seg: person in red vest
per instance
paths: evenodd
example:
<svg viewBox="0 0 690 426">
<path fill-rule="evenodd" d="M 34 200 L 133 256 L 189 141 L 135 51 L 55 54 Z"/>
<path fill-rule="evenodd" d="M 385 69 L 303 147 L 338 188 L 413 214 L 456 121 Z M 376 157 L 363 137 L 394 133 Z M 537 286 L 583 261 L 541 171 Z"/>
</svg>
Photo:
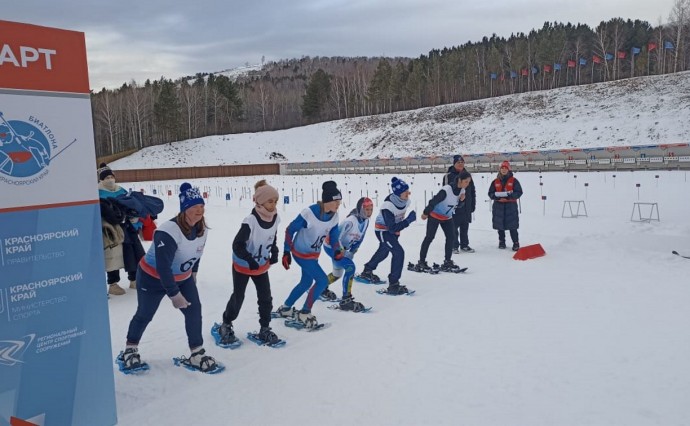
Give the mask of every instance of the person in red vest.
<svg viewBox="0 0 690 426">
<path fill-rule="evenodd" d="M 505 230 L 509 231 L 513 243 L 512 250 L 516 251 L 520 248 L 518 232 L 519 224 L 518 200 L 523 194 L 522 188 L 519 182 L 513 175 L 509 161 L 502 161 L 498 174 L 495 180 L 491 182 L 488 193 L 489 198 L 493 199 L 492 214 L 492 219 L 493 229 L 498 230 L 499 242 L 499 249 L 506 249 Z"/>
</svg>

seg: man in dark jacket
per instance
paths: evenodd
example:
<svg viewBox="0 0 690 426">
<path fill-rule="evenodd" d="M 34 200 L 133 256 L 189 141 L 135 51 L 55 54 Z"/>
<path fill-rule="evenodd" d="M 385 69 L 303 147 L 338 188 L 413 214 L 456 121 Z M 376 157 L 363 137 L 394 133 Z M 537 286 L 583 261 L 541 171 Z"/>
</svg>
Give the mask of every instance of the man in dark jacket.
<svg viewBox="0 0 690 426">
<path fill-rule="evenodd" d="M 476 251 L 469 246 L 468 229 L 472 219 L 472 214 L 475 210 L 476 206 L 476 188 L 472 180 L 466 190 L 466 198 L 464 203 L 456 208 L 453 217 L 455 227 L 456 239 L 454 249 L 454 253 L 458 253 L 461 251 L 467 253 L 473 253 Z M 453 165 L 449 167 L 447 172 L 443 180 L 443 185 L 451 184 L 456 180 L 458 176 L 465 168 L 464 158 L 460 155 L 453 156 Z"/>
</svg>

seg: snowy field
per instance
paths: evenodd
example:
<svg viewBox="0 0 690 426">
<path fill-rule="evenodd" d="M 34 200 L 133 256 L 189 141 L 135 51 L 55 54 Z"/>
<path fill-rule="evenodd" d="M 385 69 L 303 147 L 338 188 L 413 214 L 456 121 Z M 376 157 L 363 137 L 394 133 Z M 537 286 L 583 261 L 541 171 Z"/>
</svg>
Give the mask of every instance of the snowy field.
<svg viewBox="0 0 690 426">
<path fill-rule="evenodd" d="M 171 356 L 188 355 L 182 315 L 165 299 L 139 346 L 142 357 L 152 369 L 139 377 L 115 373 L 119 425 L 203 424 L 264 425 L 684 425 L 690 418 L 690 308 L 689 260 L 671 254 L 672 249 L 690 255 L 690 183 L 686 172 L 597 172 L 588 173 L 516 173 L 525 193 L 521 201 L 520 244 L 542 244 L 548 255 L 529 261 L 515 261 L 511 250 L 498 250 L 486 193 L 493 174 L 475 174 L 477 207 L 469 236 L 476 253 L 453 255 L 456 263 L 470 268 L 466 274 L 425 275 L 404 270 L 401 282 L 417 292 L 414 296 L 389 297 L 375 294 L 376 286 L 354 283 L 354 297 L 374 310 L 366 315 L 327 310 L 325 302 L 316 302 L 313 311 L 319 321 L 332 323 L 330 328 L 312 334 L 287 328 L 278 319 L 271 322 L 275 332 L 289 343 L 282 349 L 259 347 L 245 339 L 242 347 L 232 351 L 215 346 L 209 330 L 219 320 L 231 291 L 231 242 L 252 205 L 251 198 L 242 197 L 259 177 L 198 180 L 191 182 L 209 194 L 206 216 L 211 229 L 198 277 L 207 352 L 228 367 L 221 375 L 205 375 L 173 366 Z M 389 175 L 266 176 L 291 202 L 279 204 L 281 252 L 285 226 L 319 195 L 322 181 L 334 178 L 345 196 L 339 213 L 342 221 L 362 193 L 375 199 L 375 214 L 388 191 Z M 113 357 L 124 347 L 127 326 L 136 308 L 136 292 L 128 289 L 127 294 L 109 299 Z M 412 199 L 419 218 L 426 201 L 439 189 L 440 175 L 401 175 L 411 185 Z M 299 278 L 300 269 L 295 263 L 288 272 L 277 264 L 270 270 L 275 308 L 282 303 Z M 175 182 L 122 185 L 161 195 L 167 206 L 159 221 L 171 218 L 179 209 Z M 240 338 L 259 328 L 255 291 L 250 284 L 235 330 Z M 427 222 L 417 221 L 400 236 L 408 261 L 416 262 Z M 631 222 L 634 202 L 658 202 L 660 222 Z M 355 260 L 359 268 L 375 251 L 377 244 L 372 225 Z M 561 218 L 564 201 L 584 201 L 588 217 Z M 443 261 L 443 235 L 440 229 L 427 257 L 430 263 Z M 375 272 L 383 278 L 389 273 L 390 257 Z M 328 272 L 331 264 L 325 253 L 319 261 Z M 340 282 L 330 287 L 340 295 Z"/>
</svg>

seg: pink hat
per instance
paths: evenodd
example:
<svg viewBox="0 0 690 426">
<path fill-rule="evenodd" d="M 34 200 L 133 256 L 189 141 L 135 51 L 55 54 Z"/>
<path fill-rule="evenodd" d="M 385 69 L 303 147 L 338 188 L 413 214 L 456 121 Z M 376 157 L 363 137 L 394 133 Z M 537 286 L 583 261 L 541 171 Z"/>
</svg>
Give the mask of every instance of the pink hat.
<svg viewBox="0 0 690 426">
<path fill-rule="evenodd" d="M 261 205 L 272 199 L 278 199 L 279 195 L 278 191 L 270 185 L 266 184 L 256 189 L 253 197 L 253 201 L 258 205 Z"/>
<path fill-rule="evenodd" d="M 503 161 L 500 165 L 500 168 L 506 167 L 510 172 L 511 168 L 509 161 L 505 160 L 507 161 Z"/>
</svg>

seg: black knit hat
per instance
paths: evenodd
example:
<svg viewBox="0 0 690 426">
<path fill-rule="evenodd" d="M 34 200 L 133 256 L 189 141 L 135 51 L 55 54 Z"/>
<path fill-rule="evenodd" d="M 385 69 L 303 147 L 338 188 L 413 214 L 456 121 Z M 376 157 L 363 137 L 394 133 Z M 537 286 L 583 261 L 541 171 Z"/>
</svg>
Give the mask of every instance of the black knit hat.
<svg viewBox="0 0 690 426">
<path fill-rule="evenodd" d="M 458 162 L 463 162 L 464 164 L 464 159 L 462 155 L 455 155 L 453 158 L 453 164 L 457 163 Z"/>
<path fill-rule="evenodd" d="M 336 182 L 332 181 L 325 181 L 322 186 L 323 191 L 322 194 L 322 202 L 325 203 L 337 200 L 342 200 L 342 196 L 340 191 L 338 190 Z"/>
<path fill-rule="evenodd" d="M 112 171 L 106 164 L 107 163 L 100 163 L 99 168 L 97 171 L 98 172 L 98 176 L 99 182 L 104 180 L 106 177 L 111 176 L 115 177 L 114 173 Z"/>
</svg>

